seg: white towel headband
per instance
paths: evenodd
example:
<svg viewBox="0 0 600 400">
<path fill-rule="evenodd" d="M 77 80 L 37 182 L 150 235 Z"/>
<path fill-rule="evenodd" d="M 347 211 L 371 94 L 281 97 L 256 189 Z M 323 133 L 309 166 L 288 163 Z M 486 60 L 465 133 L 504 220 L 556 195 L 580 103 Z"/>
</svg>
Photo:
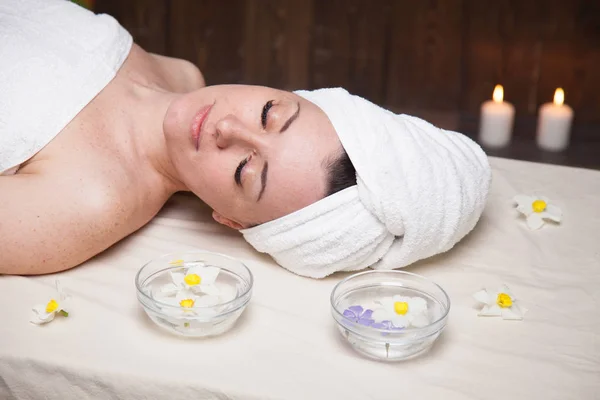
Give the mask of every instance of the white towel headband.
<svg viewBox="0 0 600 400">
<path fill-rule="evenodd" d="M 281 266 L 299 275 L 320 278 L 337 271 L 346 271 L 362 269 L 370 266 L 379 269 L 396 269 L 450 249 L 474 227 L 483 210 L 491 180 L 491 173 L 487 157 L 478 145 L 462 134 L 440 129 L 418 118 L 405 115 L 397 115 L 340 88 L 295 92 L 321 108 L 331 121 L 345 150 L 357 171 L 357 185 L 334 194 L 311 205 L 279 219 L 242 231 L 243 236 L 257 251 L 270 254 Z"/>
</svg>

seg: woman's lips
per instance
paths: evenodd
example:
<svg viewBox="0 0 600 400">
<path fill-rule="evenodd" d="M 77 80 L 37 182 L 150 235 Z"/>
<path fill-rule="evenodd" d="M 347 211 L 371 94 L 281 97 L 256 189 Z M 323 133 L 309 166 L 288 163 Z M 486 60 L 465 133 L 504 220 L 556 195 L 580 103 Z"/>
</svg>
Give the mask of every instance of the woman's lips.
<svg viewBox="0 0 600 400">
<path fill-rule="evenodd" d="M 208 105 L 210 106 L 205 106 L 200 109 L 195 116 L 192 123 L 191 131 L 191 135 L 194 147 L 198 152 L 200 139 L 203 125 L 206 120 L 209 113 L 213 105 Z"/>
</svg>

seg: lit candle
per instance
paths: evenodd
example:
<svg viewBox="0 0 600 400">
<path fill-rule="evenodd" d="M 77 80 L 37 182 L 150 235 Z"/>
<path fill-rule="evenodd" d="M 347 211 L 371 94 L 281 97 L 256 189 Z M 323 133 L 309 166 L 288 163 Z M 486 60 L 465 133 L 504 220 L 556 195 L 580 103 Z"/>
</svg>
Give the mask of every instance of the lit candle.
<svg viewBox="0 0 600 400">
<path fill-rule="evenodd" d="M 551 151 L 560 151 L 565 149 L 568 145 L 569 141 L 571 124 L 573 117 L 573 110 L 568 105 L 564 104 L 564 92 L 562 88 L 557 88 L 554 97 L 554 102 L 544 104 L 540 107 L 538 120 L 537 139 L 537 143 L 540 148 Z"/>
<path fill-rule="evenodd" d="M 482 104 L 481 109 L 479 137 L 479 141 L 483 146 L 491 148 L 499 148 L 508 145 L 511 138 L 515 112 L 513 104 L 503 101 L 503 87 L 500 85 L 496 85 L 493 92 L 493 100 L 486 101 Z"/>
</svg>

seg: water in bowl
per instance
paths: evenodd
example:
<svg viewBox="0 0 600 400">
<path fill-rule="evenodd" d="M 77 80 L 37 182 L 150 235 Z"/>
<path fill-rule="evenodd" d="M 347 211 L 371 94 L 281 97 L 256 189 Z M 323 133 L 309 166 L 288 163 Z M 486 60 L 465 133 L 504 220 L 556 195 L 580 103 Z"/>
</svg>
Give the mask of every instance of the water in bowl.
<svg viewBox="0 0 600 400">
<path fill-rule="evenodd" d="M 229 302 L 239 296 L 244 292 L 244 286 L 242 277 L 228 270 L 221 269 L 221 270 L 215 282 L 215 286 L 219 289 L 219 303 Z M 172 282 L 170 272 L 183 272 L 187 268 L 185 262 L 183 266 L 171 267 L 156 272 L 148 277 L 142 284 L 142 290 L 151 297 L 155 298 L 159 297 L 160 288 L 169 283 Z"/>
<path fill-rule="evenodd" d="M 140 298 L 149 317 L 159 326 L 179 335 L 194 337 L 199 337 L 219 335 L 230 329 L 238 318 L 249 299 L 248 292 L 248 283 L 239 275 L 231 271 L 221 268 L 214 284 L 219 290 L 218 296 L 210 296 L 210 301 L 204 302 L 202 306 L 186 309 L 166 304 L 161 299 L 161 288 L 173 281 L 170 272 L 184 272 L 190 266 L 198 262 L 190 262 L 159 270 L 148 276 L 140 285 L 142 292 L 155 301 Z M 233 300 L 238 299 L 246 294 L 247 300 L 242 302 Z"/>
<path fill-rule="evenodd" d="M 353 348 L 367 357 L 387 361 L 396 361 L 410 359 L 423 353 L 429 349 L 437 338 L 445 325 L 445 321 L 436 324 L 440 319 L 446 318 L 446 307 L 437 299 L 426 292 L 414 288 L 410 288 L 398 285 L 384 283 L 358 287 L 347 291 L 341 294 L 335 303 L 335 307 L 340 313 L 352 306 L 361 305 L 365 310 L 374 309 L 381 306 L 376 302 L 384 298 L 397 295 L 409 297 L 421 297 L 427 302 L 427 316 L 430 324 L 435 324 L 423 328 L 416 328 L 411 326 L 400 329 L 383 332 L 368 326 L 362 326 L 342 317 L 338 324 L 339 331 Z"/>
<path fill-rule="evenodd" d="M 384 298 L 398 295 L 408 297 L 419 297 L 424 299 L 427 303 L 427 310 L 429 321 L 433 322 L 441 318 L 444 312 L 444 307 L 441 302 L 429 294 L 423 291 L 398 285 L 382 284 L 375 284 L 368 286 L 363 286 L 346 292 L 341 295 L 337 301 L 336 308 L 342 312 L 349 307 L 356 305 L 360 305 L 365 309 L 373 309 L 379 307 L 378 301 Z"/>
</svg>

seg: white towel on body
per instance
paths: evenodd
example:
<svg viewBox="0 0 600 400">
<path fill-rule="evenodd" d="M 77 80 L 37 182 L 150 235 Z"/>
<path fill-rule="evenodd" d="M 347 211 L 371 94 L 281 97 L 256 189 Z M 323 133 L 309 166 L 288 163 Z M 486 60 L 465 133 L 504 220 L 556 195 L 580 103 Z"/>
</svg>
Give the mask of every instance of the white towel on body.
<svg viewBox="0 0 600 400">
<path fill-rule="evenodd" d="M 26 161 L 43 148 L 112 80 L 128 55 L 132 44 L 131 35 L 121 27 L 115 19 L 107 15 L 97 15 L 71 2 L 64 0 L 0 0 L 0 173 L 14 173 L 20 164 Z"/>
<path fill-rule="evenodd" d="M 343 190 L 282 218 L 241 231 L 245 239 L 258 251 L 270 254 L 278 264 L 299 275 L 320 278 L 337 271 L 349 271 L 372 267 L 378 269 L 395 269 L 448 250 L 473 229 L 483 210 L 491 180 L 491 171 L 486 155 L 478 145 L 462 134 L 440 129 L 418 118 L 406 115 L 397 115 L 340 88 L 295 92 L 320 107 L 332 122 L 342 144 L 357 172 L 357 185 Z"/>
</svg>

